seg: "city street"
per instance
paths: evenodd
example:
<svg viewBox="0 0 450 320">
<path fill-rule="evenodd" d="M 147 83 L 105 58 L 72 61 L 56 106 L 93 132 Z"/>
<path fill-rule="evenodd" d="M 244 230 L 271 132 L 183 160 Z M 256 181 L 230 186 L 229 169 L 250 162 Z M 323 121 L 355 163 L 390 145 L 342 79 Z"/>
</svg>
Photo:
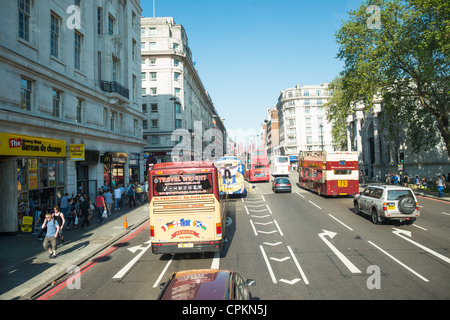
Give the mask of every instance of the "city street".
<svg viewBox="0 0 450 320">
<path fill-rule="evenodd" d="M 354 214 L 352 198 L 322 198 L 295 185 L 292 193 L 273 194 L 270 183 L 253 183 L 253 191 L 245 198 L 232 198 L 227 226 L 227 242 L 222 256 L 212 254 L 152 255 L 150 248 L 148 224 L 105 250 L 80 268 L 79 276 L 68 281 L 62 280 L 49 291 L 40 295 L 38 299 L 79 300 L 114 299 L 155 299 L 159 292 L 159 285 L 168 279 L 172 272 L 189 269 L 212 268 L 231 269 L 239 272 L 242 276 L 256 280 L 256 285 L 250 288 L 254 299 L 269 300 L 291 300 L 328 299 L 343 300 L 360 299 L 367 300 L 450 299 L 450 255 L 448 251 L 450 220 L 450 203 L 428 198 L 419 198 L 421 216 L 414 224 L 409 226 L 392 223 L 374 225 L 369 218 Z M 295 184 L 297 173 L 291 173 L 291 182 Z"/>
</svg>

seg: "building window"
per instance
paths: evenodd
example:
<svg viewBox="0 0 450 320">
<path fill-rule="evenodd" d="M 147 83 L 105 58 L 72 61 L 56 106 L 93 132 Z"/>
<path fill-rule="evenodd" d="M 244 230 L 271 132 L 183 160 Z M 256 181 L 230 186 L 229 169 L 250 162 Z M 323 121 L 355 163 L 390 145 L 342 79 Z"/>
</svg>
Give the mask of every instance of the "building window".
<svg viewBox="0 0 450 320">
<path fill-rule="evenodd" d="M 18 3 L 19 33 L 19 37 L 24 40 L 29 41 L 30 41 L 30 32 L 31 10 L 31 0 L 19 0 Z"/>
<path fill-rule="evenodd" d="M 81 70 L 81 58 L 82 42 L 82 38 L 83 38 L 81 34 L 77 32 L 75 32 L 74 52 L 74 68 L 78 70 Z"/>
<path fill-rule="evenodd" d="M 150 88 L 150 95 L 152 96 L 156 96 L 157 94 L 157 88 Z"/>
<path fill-rule="evenodd" d="M 316 92 L 317 96 L 321 96 L 322 93 L 321 90 L 317 90 Z"/>
<path fill-rule="evenodd" d="M 157 73 L 155 72 L 150 72 L 150 81 L 156 81 L 157 79 Z"/>
<path fill-rule="evenodd" d="M 159 136 L 151 136 L 151 144 L 155 145 L 158 144 L 159 144 Z"/>
<path fill-rule="evenodd" d="M 83 123 L 84 111 L 84 102 L 82 99 L 78 98 L 77 97 L 76 106 L 76 122 L 79 123 Z"/>
<path fill-rule="evenodd" d="M 116 131 L 117 113 L 113 111 L 110 111 L 110 130 L 112 131 Z"/>
<path fill-rule="evenodd" d="M 149 36 L 157 36 L 157 33 L 156 28 L 149 28 Z"/>
<path fill-rule="evenodd" d="M 178 50 L 179 46 L 179 44 L 177 43 L 173 43 L 173 50 Z"/>
<path fill-rule="evenodd" d="M 309 91 L 308 90 L 304 90 L 303 95 L 304 96 L 309 96 Z"/>
<path fill-rule="evenodd" d="M 101 7 L 98 7 L 97 10 L 97 33 L 98 35 L 102 35 L 103 33 L 103 12 Z"/>
<path fill-rule="evenodd" d="M 181 104 L 177 103 L 175 103 L 175 112 L 177 113 L 181 113 Z"/>
<path fill-rule="evenodd" d="M 148 129 L 148 120 L 144 119 L 143 122 L 143 129 Z"/>
<path fill-rule="evenodd" d="M 152 119 L 151 122 L 151 127 L 154 128 L 158 128 L 158 120 L 156 119 Z"/>
<path fill-rule="evenodd" d="M 176 59 L 174 59 L 173 62 L 174 67 L 178 67 L 180 63 L 180 61 Z"/>
<path fill-rule="evenodd" d="M 114 26 L 115 22 L 114 18 L 110 15 L 108 15 L 108 34 L 110 35 L 114 35 Z"/>
<path fill-rule="evenodd" d="M 147 92 L 146 88 L 142 88 L 142 92 L 141 95 L 146 95 L 147 93 Z"/>
<path fill-rule="evenodd" d="M 61 100 L 62 92 L 57 90 L 53 89 L 52 93 L 53 95 L 53 101 L 52 116 L 57 117 L 59 118 L 61 114 Z"/>
<path fill-rule="evenodd" d="M 156 104 L 151 104 L 151 112 L 158 112 L 158 105 Z"/>
<path fill-rule="evenodd" d="M 136 40 L 134 39 L 132 39 L 132 60 L 135 61 L 136 57 Z"/>
<path fill-rule="evenodd" d="M 182 120 L 180 119 L 176 119 L 176 129 L 181 129 L 182 127 Z"/>
<path fill-rule="evenodd" d="M 134 136 L 138 137 L 138 120 L 136 119 L 134 119 L 133 124 L 133 130 Z"/>
<path fill-rule="evenodd" d="M 156 42 L 149 42 L 149 50 L 152 51 L 156 50 Z"/>
<path fill-rule="evenodd" d="M 21 109 L 30 111 L 31 110 L 32 98 L 32 83 L 30 80 L 24 79 L 22 77 L 21 82 L 21 104 L 20 102 Z"/>
<path fill-rule="evenodd" d="M 180 97 L 181 89 L 179 88 L 174 88 L 174 93 L 176 97 Z"/>
<path fill-rule="evenodd" d="M 150 59 L 150 66 L 156 66 L 156 59 Z"/>
<path fill-rule="evenodd" d="M 61 20 L 59 17 L 52 13 L 51 16 L 51 47 L 50 45 L 51 51 L 51 55 L 55 57 L 59 57 L 59 46 L 60 32 Z"/>
<path fill-rule="evenodd" d="M 177 72 L 175 72 L 174 75 L 174 81 L 179 81 L 179 79 L 181 74 Z"/>
<path fill-rule="evenodd" d="M 305 106 L 305 113 L 308 114 L 310 113 L 310 106 Z"/>
<path fill-rule="evenodd" d="M 147 113 L 147 104 L 142 104 L 142 111 L 143 113 Z"/>
<path fill-rule="evenodd" d="M 141 35 L 145 35 L 145 33 L 146 29 L 145 28 L 141 28 Z"/>
<path fill-rule="evenodd" d="M 118 63 L 120 63 L 115 59 L 113 57 L 113 68 L 112 77 L 112 81 L 115 82 L 117 81 Z"/>
<path fill-rule="evenodd" d="M 307 136 L 306 139 L 306 143 L 307 145 L 311 145 L 312 143 L 312 136 Z"/>
<path fill-rule="evenodd" d="M 103 110 L 103 126 L 106 130 L 107 129 L 108 123 L 108 110 L 109 109 L 105 108 Z"/>
</svg>

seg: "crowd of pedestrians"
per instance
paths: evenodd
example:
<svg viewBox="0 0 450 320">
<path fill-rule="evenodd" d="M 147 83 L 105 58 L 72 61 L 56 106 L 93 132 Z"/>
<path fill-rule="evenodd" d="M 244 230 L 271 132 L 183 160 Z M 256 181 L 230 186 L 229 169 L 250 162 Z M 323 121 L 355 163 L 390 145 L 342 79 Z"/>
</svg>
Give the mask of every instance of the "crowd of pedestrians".
<svg viewBox="0 0 450 320">
<path fill-rule="evenodd" d="M 56 258 L 56 252 L 59 240 L 61 246 L 64 242 L 63 230 L 67 230 L 76 229 L 80 224 L 82 228 L 91 224 L 91 218 L 95 215 L 98 222 L 103 223 L 104 219 L 111 215 L 113 204 L 115 212 L 123 207 L 128 205 L 130 209 L 145 203 L 148 199 L 148 182 L 141 184 L 135 183 L 129 183 L 126 188 L 122 185 L 118 185 L 112 190 L 107 186 L 98 189 L 96 198 L 92 201 L 88 195 L 79 193 L 78 195 L 70 197 L 67 192 L 61 199 L 59 205 L 52 208 L 44 208 L 35 225 L 42 227 L 38 236 L 39 240 L 43 240 L 43 249 L 49 252 L 49 258 Z"/>
<path fill-rule="evenodd" d="M 435 181 L 429 181 L 424 175 L 421 179 L 417 174 L 413 180 L 409 178 L 406 172 L 402 177 L 399 173 L 394 173 L 392 174 L 388 171 L 385 176 L 386 176 L 386 184 L 401 185 L 406 187 L 410 186 L 414 186 L 418 189 L 425 189 L 430 187 L 430 185 L 435 183 L 439 193 L 437 197 L 442 197 L 444 196 L 443 192 L 446 187 L 446 182 L 450 182 L 450 173 L 447 178 L 446 174 L 439 175 Z"/>
</svg>

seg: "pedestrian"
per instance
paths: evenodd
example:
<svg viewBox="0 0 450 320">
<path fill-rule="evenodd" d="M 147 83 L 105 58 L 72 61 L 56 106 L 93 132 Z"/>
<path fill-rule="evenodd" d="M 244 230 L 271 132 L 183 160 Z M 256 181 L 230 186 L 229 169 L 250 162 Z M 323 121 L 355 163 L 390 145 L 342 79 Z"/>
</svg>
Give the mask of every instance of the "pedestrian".
<svg viewBox="0 0 450 320">
<path fill-rule="evenodd" d="M 62 244 L 64 243 L 63 230 L 64 225 L 65 223 L 65 219 L 63 214 L 60 210 L 60 207 L 58 206 L 54 206 L 53 216 L 56 221 L 58 222 L 59 226 L 58 231 L 58 235 L 60 239 Z"/>
<path fill-rule="evenodd" d="M 130 186 L 129 190 L 128 188 L 128 194 L 127 192 L 128 198 L 129 207 L 131 210 L 131 208 L 132 202 L 135 209 L 136 208 L 135 195 L 135 191 L 133 186 Z"/>
<path fill-rule="evenodd" d="M 386 175 L 385 176 L 386 180 L 386 184 L 389 185 L 391 184 L 391 175 L 390 171 L 387 171 Z"/>
<path fill-rule="evenodd" d="M 121 200 L 121 191 L 118 185 L 116 185 L 114 192 L 114 196 L 115 210 L 120 210 L 119 204 Z"/>
<path fill-rule="evenodd" d="M 408 187 L 409 179 L 409 178 L 406 172 L 405 175 L 403 177 L 403 183 L 405 187 Z"/>
<path fill-rule="evenodd" d="M 417 187 L 419 190 L 420 186 L 420 182 L 419 177 L 417 174 L 414 180 L 414 183 Z"/>
<path fill-rule="evenodd" d="M 88 196 L 87 201 L 89 204 L 89 211 L 88 220 L 90 223 L 90 220 L 95 210 L 96 210 L 94 204 L 92 202 Z"/>
<path fill-rule="evenodd" d="M 138 185 L 135 192 L 136 192 L 136 197 L 138 205 L 142 204 L 141 203 L 142 195 L 143 191 L 142 188 L 140 184 L 138 184 Z"/>
<path fill-rule="evenodd" d="M 80 217 L 82 220 L 81 227 L 82 229 L 85 225 L 89 226 L 90 224 L 89 217 L 90 201 L 88 201 L 87 199 L 81 203 L 80 205 L 81 217 Z"/>
<path fill-rule="evenodd" d="M 428 188 L 427 180 L 425 176 L 423 176 L 422 181 L 422 188 Z"/>
<path fill-rule="evenodd" d="M 147 202 L 148 200 L 148 183 L 147 179 L 144 183 L 144 191 L 143 189 L 144 202 Z"/>
<path fill-rule="evenodd" d="M 119 204 L 119 207 L 126 206 L 125 200 L 126 200 L 125 188 L 124 188 L 123 184 L 120 184 L 119 190 L 120 188 L 121 192 L 121 200 Z"/>
<path fill-rule="evenodd" d="M 76 207 L 76 198 L 69 200 L 69 210 L 67 218 L 67 221 L 66 230 L 70 230 L 70 228 L 69 228 L 71 223 L 76 227 L 76 218 L 77 214 Z"/>
<path fill-rule="evenodd" d="M 446 187 L 446 185 L 444 180 L 442 176 L 439 176 L 436 182 L 437 187 L 439 192 L 438 197 L 444 197 L 443 191 Z"/>
<path fill-rule="evenodd" d="M 113 200 L 113 196 L 109 189 L 108 189 L 104 195 L 105 199 L 106 206 L 109 216 L 111 213 L 112 206 Z"/>
<path fill-rule="evenodd" d="M 64 215 L 66 219 L 67 218 L 69 213 L 69 198 L 68 193 L 65 193 L 65 194 L 61 199 L 60 205 L 61 211 Z"/>
<path fill-rule="evenodd" d="M 106 209 L 106 205 L 103 197 L 102 192 L 99 192 L 97 197 L 95 201 L 96 202 L 97 214 L 97 218 L 100 223 L 104 222 L 103 221 L 103 217 L 102 217 L 104 209 L 105 211 Z"/>
<path fill-rule="evenodd" d="M 57 219 L 54 219 L 54 215 L 47 213 L 45 216 L 45 220 L 43 224 L 42 225 L 42 229 L 46 228 L 47 231 L 43 243 L 44 250 L 47 250 L 49 253 L 49 258 L 56 258 L 57 250 L 57 239 L 59 232 L 60 227 L 58 222 Z M 51 245 L 51 249 L 49 248 L 49 244 Z"/>
<path fill-rule="evenodd" d="M 36 222 L 35 226 L 37 227 L 40 223 L 42 220 L 42 224 L 45 220 L 45 216 L 48 212 L 48 210 L 44 209 L 43 209 L 40 214 Z M 42 227 L 38 235 L 38 240 L 42 240 L 45 238 L 41 237 L 45 234 L 46 234 L 47 229 Z"/>
</svg>

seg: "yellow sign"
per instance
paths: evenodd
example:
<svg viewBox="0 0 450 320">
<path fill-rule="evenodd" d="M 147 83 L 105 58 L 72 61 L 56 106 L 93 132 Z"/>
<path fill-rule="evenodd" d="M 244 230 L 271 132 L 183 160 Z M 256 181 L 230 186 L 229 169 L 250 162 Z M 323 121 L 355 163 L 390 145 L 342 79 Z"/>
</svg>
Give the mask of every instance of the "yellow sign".
<svg viewBox="0 0 450 320">
<path fill-rule="evenodd" d="M 29 189 L 37 189 L 38 187 L 38 166 L 37 162 L 38 162 L 36 158 L 32 159 L 28 159 L 29 179 L 28 184 L 29 182 Z"/>
<path fill-rule="evenodd" d="M 22 224 L 21 228 L 22 232 L 30 232 L 32 231 L 33 217 L 29 216 L 23 216 L 22 219 Z"/>
<path fill-rule="evenodd" d="M 346 180 L 338 180 L 338 187 L 348 187 L 348 181 Z"/>
<path fill-rule="evenodd" d="M 70 144 L 69 147 L 70 160 L 73 161 L 84 161 L 85 159 L 85 145 L 83 144 Z"/>
<path fill-rule="evenodd" d="M 66 142 L 63 140 L 52 139 L 15 134 L 5 133 L 0 133 L 0 155 L 19 156 L 28 156 L 51 157 L 66 157 Z"/>
</svg>

